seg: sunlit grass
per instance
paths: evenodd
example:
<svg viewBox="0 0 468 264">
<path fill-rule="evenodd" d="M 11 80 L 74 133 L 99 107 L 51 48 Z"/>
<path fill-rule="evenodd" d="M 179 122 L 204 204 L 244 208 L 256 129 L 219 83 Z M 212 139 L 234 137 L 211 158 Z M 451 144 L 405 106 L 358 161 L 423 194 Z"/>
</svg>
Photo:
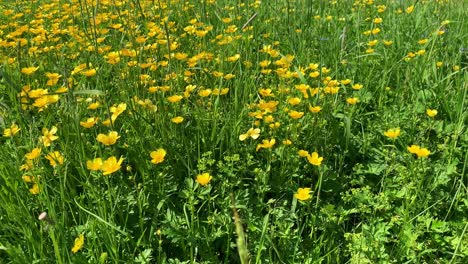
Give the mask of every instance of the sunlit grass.
<svg viewBox="0 0 468 264">
<path fill-rule="evenodd" d="M 467 86 L 466 8 L 458 1 L 245 1 L 55 0 L 5 2 L 0 5 L 0 60 L 0 144 L 0 262 L 10 263 L 360 263 L 463 263 L 468 257 L 466 152 Z"/>
</svg>

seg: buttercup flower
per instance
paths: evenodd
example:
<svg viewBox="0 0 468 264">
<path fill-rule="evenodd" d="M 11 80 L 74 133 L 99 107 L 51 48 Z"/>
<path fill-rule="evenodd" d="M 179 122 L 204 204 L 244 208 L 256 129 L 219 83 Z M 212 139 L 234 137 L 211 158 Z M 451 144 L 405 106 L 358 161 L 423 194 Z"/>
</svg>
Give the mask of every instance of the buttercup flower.
<svg viewBox="0 0 468 264">
<path fill-rule="evenodd" d="M 90 104 L 89 104 L 87 108 L 87 109 L 92 110 L 93 110 L 97 109 L 100 105 L 100 103 L 98 102 L 94 102 Z"/>
<path fill-rule="evenodd" d="M 152 151 L 150 154 L 151 158 L 152 158 L 151 162 L 154 164 L 158 164 L 163 162 L 166 155 L 166 151 L 164 149 L 160 148 L 155 151 Z"/>
<path fill-rule="evenodd" d="M 176 103 L 183 99 L 183 96 L 179 95 L 175 95 L 168 97 L 167 100 L 172 103 Z"/>
<path fill-rule="evenodd" d="M 298 105 L 301 101 L 301 99 L 297 97 L 293 97 L 293 98 L 288 99 L 288 103 L 294 106 L 294 105 Z"/>
<path fill-rule="evenodd" d="M 35 148 L 31 150 L 31 152 L 25 154 L 25 156 L 28 160 L 32 160 L 37 158 L 37 156 L 38 158 L 41 152 L 41 149 L 39 148 Z"/>
<path fill-rule="evenodd" d="M 119 170 L 123 161 L 123 158 L 120 158 L 117 162 L 117 158 L 114 156 L 113 156 L 104 161 L 101 167 L 101 171 L 103 172 L 103 175 L 108 175 L 113 173 Z"/>
<path fill-rule="evenodd" d="M 414 11 L 414 5 L 412 5 L 406 8 L 406 13 L 410 14 L 411 13 Z"/>
<path fill-rule="evenodd" d="M 125 103 L 121 103 L 116 106 L 113 106 L 109 108 L 109 111 L 112 113 L 111 118 L 112 122 L 114 122 L 120 114 L 124 112 L 126 110 L 127 106 Z"/>
<path fill-rule="evenodd" d="M 258 138 L 261 131 L 259 128 L 250 128 L 245 134 L 241 134 L 239 137 L 240 142 L 241 141 L 245 141 L 244 140 L 250 137 L 254 139 L 256 139 Z"/>
<path fill-rule="evenodd" d="M 311 199 L 312 195 L 311 197 L 310 191 L 311 193 L 311 188 L 298 188 L 297 192 L 294 195 L 294 196 L 297 200 L 304 201 Z"/>
<path fill-rule="evenodd" d="M 98 118 L 92 117 L 89 118 L 88 117 L 86 121 L 80 121 L 80 124 L 82 127 L 89 128 L 93 127 L 97 122 L 98 120 Z"/>
<path fill-rule="evenodd" d="M 178 116 L 171 119 L 172 124 L 173 123 L 178 124 L 183 122 L 184 120 L 184 118 L 180 116 Z"/>
<path fill-rule="evenodd" d="M 96 69 L 88 69 L 90 70 L 82 71 L 81 74 L 87 77 L 91 77 L 95 75 L 96 75 L 97 71 Z"/>
<path fill-rule="evenodd" d="M 59 151 L 55 151 L 50 153 L 45 157 L 48 161 L 49 160 L 51 166 L 54 167 L 58 164 L 62 165 L 64 162 L 64 158 Z"/>
<path fill-rule="evenodd" d="M 420 148 L 420 149 L 416 154 L 418 158 L 427 157 L 428 157 L 431 152 L 426 148 Z"/>
<path fill-rule="evenodd" d="M 28 75 L 31 75 L 32 74 L 40 68 L 38 67 L 25 67 L 27 68 L 22 68 L 21 71 L 21 73 Z"/>
<path fill-rule="evenodd" d="M 320 166 L 322 161 L 323 161 L 323 157 L 319 157 L 319 156 L 317 152 L 313 152 L 312 154 L 307 156 L 308 161 L 313 165 L 318 166 Z"/>
<path fill-rule="evenodd" d="M 427 157 L 431 152 L 426 148 L 421 148 L 420 146 L 416 145 L 412 145 L 408 147 L 407 148 L 407 149 L 410 153 L 415 154 L 416 154 L 418 158 Z"/>
<path fill-rule="evenodd" d="M 51 73 L 47 72 L 46 75 L 46 76 L 48 79 L 47 83 L 45 84 L 48 86 L 52 86 L 56 84 L 57 84 L 58 80 L 63 76 L 57 73 Z"/>
<path fill-rule="evenodd" d="M 358 101 L 359 103 L 359 99 L 355 97 L 351 97 L 353 98 L 347 98 L 346 101 L 348 104 L 353 105 L 355 105 Z"/>
<path fill-rule="evenodd" d="M 53 126 L 52 127 L 50 130 L 46 128 L 43 128 L 42 131 L 43 136 L 40 139 L 43 145 L 47 147 L 51 145 L 51 141 L 52 142 L 58 139 L 58 136 L 55 136 L 55 135 L 57 131 L 57 127 Z"/>
<path fill-rule="evenodd" d="M 97 139 L 97 141 L 107 146 L 112 145 L 116 143 L 117 139 L 121 138 L 120 137 L 116 131 L 111 131 L 106 135 L 102 134 L 98 134 Z"/>
<path fill-rule="evenodd" d="M 437 115 L 438 111 L 434 109 L 428 109 L 427 108 L 426 113 L 429 117 L 435 117 Z"/>
<path fill-rule="evenodd" d="M 309 111 L 313 113 L 318 113 L 323 109 L 319 106 L 309 106 Z"/>
<path fill-rule="evenodd" d="M 30 193 L 34 195 L 39 194 L 40 190 L 38 184 L 36 183 L 34 183 L 32 187 L 29 190 Z"/>
<path fill-rule="evenodd" d="M 204 97 L 205 97 L 209 96 L 212 92 L 212 90 L 210 89 L 204 89 L 199 91 L 199 96 Z"/>
<path fill-rule="evenodd" d="M 296 119 L 298 119 L 304 116 L 304 112 L 300 112 L 293 110 L 291 110 L 288 114 L 291 118 Z"/>
<path fill-rule="evenodd" d="M 397 138 L 400 134 L 400 129 L 398 128 L 392 128 L 394 129 L 390 129 L 384 132 L 384 135 L 388 137 L 389 138 L 393 139 Z"/>
<path fill-rule="evenodd" d="M 103 162 L 101 158 L 96 158 L 92 160 L 88 160 L 86 163 L 87 167 L 87 169 L 94 171 L 102 170 L 101 169 Z"/>
<path fill-rule="evenodd" d="M 274 144 L 275 146 L 276 140 L 274 138 L 270 140 L 262 140 L 262 143 L 257 145 L 256 150 L 257 151 L 258 151 L 262 148 L 272 148 Z"/>
<path fill-rule="evenodd" d="M 202 173 L 204 174 L 200 174 L 196 176 L 196 182 L 200 184 L 201 186 L 205 186 L 206 185 L 211 181 L 212 177 L 209 173 Z"/>
<path fill-rule="evenodd" d="M 73 248 L 70 250 L 74 253 L 78 252 L 83 247 L 84 243 L 84 236 L 85 235 L 81 234 L 75 239 Z"/>
<path fill-rule="evenodd" d="M 11 137 L 18 133 L 21 129 L 15 124 L 12 124 L 10 127 L 10 128 L 5 129 L 3 132 L 3 136 L 6 137 Z"/>
</svg>

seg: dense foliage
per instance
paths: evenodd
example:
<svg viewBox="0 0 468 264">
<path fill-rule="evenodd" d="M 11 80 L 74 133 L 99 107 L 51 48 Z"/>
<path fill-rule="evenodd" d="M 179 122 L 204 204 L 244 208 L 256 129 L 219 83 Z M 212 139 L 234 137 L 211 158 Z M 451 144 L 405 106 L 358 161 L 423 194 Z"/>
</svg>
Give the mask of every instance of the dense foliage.
<svg viewBox="0 0 468 264">
<path fill-rule="evenodd" d="M 289 1 L 163 0 L 41 0 L 33 1 L 3 1 L 0 6 L 0 131 L 0 263 L 405 263 L 468 263 L 467 105 L 467 11 L 464 1 L 302 0 Z"/>
</svg>

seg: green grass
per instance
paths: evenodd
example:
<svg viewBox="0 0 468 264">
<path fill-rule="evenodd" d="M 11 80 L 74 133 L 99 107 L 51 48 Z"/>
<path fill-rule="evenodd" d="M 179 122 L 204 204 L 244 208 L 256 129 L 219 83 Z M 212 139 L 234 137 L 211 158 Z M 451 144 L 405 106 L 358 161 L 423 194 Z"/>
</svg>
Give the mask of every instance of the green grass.
<svg viewBox="0 0 468 264">
<path fill-rule="evenodd" d="M 0 263 L 466 263 L 468 259 L 468 180 L 466 176 L 467 152 L 467 29 L 465 1 L 247 1 L 51 0 L 0 3 L 0 96 L 0 233 Z M 56 140 L 43 139 L 45 128 L 50 131 L 57 127 Z M 106 146 L 100 138 L 112 131 L 119 133 Z M 24 156 L 35 148 L 42 150 L 35 159 Z M 391 129 L 400 129 L 394 140 L 384 134 Z M 422 150 L 409 152 L 411 144 L 430 151 L 429 155 Z M 165 156 L 154 157 L 156 149 L 165 149 Z M 123 159 L 122 164 L 110 164 L 110 158 Z M 184 118 L 179 124 L 170 121 L 176 117 Z M 94 102 L 100 102 L 97 109 L 88 109 Z M 309 110 L 320 105 L 319 113 Z M 435 117 L 427 113 L 437 109 Z M 46 219 L 37 218 L 46 211 Z M 84 243 L 76 239 L 84 235 Z"/>
</svg>

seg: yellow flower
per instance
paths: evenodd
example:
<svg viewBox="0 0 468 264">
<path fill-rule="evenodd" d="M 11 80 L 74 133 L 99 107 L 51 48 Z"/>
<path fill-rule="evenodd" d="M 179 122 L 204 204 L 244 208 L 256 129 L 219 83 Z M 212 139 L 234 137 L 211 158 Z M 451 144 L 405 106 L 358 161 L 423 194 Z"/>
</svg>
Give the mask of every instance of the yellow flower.
<svg viewBox="0 0 468 264">
<path fill-rule="evenodd" d="M 113 106 L 109 108 L 109 110 L 112 114 L 111 116 L 111 120 L 114 122 L 120 114 L 124 112 L 126 110 L 127 106 L 125 103 L 121 103 L 116 106 Z"/>
<path fill-rule="evenodd" d="M 406 10 L 406 13 L 410 14 L 411 13 L 414 11 L 414 5 L 409 6 Z"/>
<path fill-rule="evenodd" d="M 427 52 L 423 49 L 419 50 L 415 53 L 420 56 L 421 56 L 425 54 Z"/>
<path fill-rule="evenodd" d="M 262 60 L 264 61 L 260 61 L 259 64 L 260 67 L 264 68 L 268 67 L 271 63 L 271 61 L 267 60 Z"/>
<path fill-rule="evenodd" d="M 86 163 L 87 167 L 87 169 L 94 171 L 102 170 L 101 169 L 103 162 L 101 158 L 96 158 L 92 160 L 88 160 Z"/>
<path fill-rule="evenodd" d="M 343 81 L 342 79 L 340 83 L 343 85 L 346 85 L 352 82 L 351 81 L 350 79 L 344 79 Z"/>
<path fill-rule="evenodd" d="M 300 112 L 293 110 L 291 110 L 288 114 L 291 118 L 296 119 L 298 119 L 304 116 L 304 112 Z"/>
<path fill-rule="evenodd" d="M 264 117 L 263 120 L 265 123 L 271 123 L 275 121 L 274 117 L 272 115 L 268 115 Z"/>
<path fill-rule="evenodd" d="M 34 183 L 36 180 L 35 176 L 23 175 L 22 178 L 24 182 L 29 183 Z"/>
<path fill-rule="evenodd" d="M 172 122 L 176 124 L 178 124 L 184 121 L 184 118 L 180 116 L 178 116 L 173 118 L 172 117 L 171 122 Z"/>
<path fill-rule="evenodd" d="M 423 45 L 427 43 L 428 41 L 428 39 L 422 39 L 418 41 L 418 44 Z"/>
<path fill-rule="evenodd" d="M 23 68 L 21 69 L 21 73 L 28 75 L 31 75 L 32 74 L 39 69 L 39 67 L 35 67 L 31 66 L 33 67 L 29 67 Z"/>
<path fill-rule="evenodd" d="M 319 106 L 309 106 L 309 111 L 313 113 L 318 113 L 320 112 L 322 108 Z"/>
<path fill-rule="evenodd" d="M 27 94 L 29 98 L 39 98 L 43 96 L 43 95 L 47 95 L 48 93 L 48 89 L 36 89 L 29 91 Z"/>
<path fill-rule="evenodd" d="M 37 156 L 38 158 L 41 152 L 41 149 L 39 148 L 35 148 L 31 150 L 31 152 L 25 154 L 25 156 L 28 160 L 32 160 L 37 158 Z"/>
<path fill-rule="evenodd" d="M 323 157 L 319 157 L 319 156 L 317 152 L 313 152 L 312 154 L 307 156 L 308 161 L 313 165 L 318 166 L 320 166 L 322 161 L 323 161 Z"/>
<path fill-rule="evenodd" d="M 88 105 L 90 106 L 86 107 L 88 108 L 86 109 L 93 110 L 97 109 L 100 105 L 100 104 L 99 102 L 95 102 Z"/>
<path fill-rule="evenodd" d="M 437 115 L 438 111 L 434 109 L 428 109 L 427 108 L 426 113 L 429 117 L 435 117 Z"/>
<path fill-rule="evenodd" d="M 12 124 L 10 127 L 10 128 L 5 129 L 3 132 L 3 136 L 6 137 L 11 137 L 18 133 L 21 129 L 15 124 Z"/>
<path fill-rule="evenodd" d="M 104 161 L 101 167 L 101 171 L 103 171 L 103 175 L 108 175 L 117 171 L 121 168 L 121 163 L 123 162 L 123 158 L 121 158 L 117 161 L 116 157 L 114 156 L 111 157 Z"/>
<path fill-rule="evenodd" d="M 179 95 L 175 95 L 168 97 L 167 100 L 172 103 L 176 103 L 180 101 L 182 98 L 183 100 L 183 96 Z"/>
<path fill-rule="evenodd" d="M 407 149 L 410 153 L 414 154 L 418 153 L 416 152 L 419 151 L 420 147 L 416 145 L 412 145 L 409 147 L 407 147 Z"/>
<path fill-rule="evenodd" d="M 379 41 L 377 40 L 371 40 L 373 41 L 369 41 L 367 44 L 368 46 L 372 47 L 376 45 Z"/>
<path fill-rule="evenodd" d="M 40 139 L 40 140 L 43 144 L 43 145 L 47 147 L 51 145 L 51 141 L 52 142 L 58 139 L 58 136 L 55 136 L 55 135 L 57 131 L 57 127 L 53 126 L 52 127 L 49 131 L 47 128 L 43 128 L 42 132 L 43 136 Z"/>
<path fill-rule="evenodd" d="M 294 106 L 294 105 L 298 105 L 301 101 L 301 99 L 297 97 L 292 98 L 288 99 L 288 103 Z"/>
<path fill-rule="evenodd" d="M 426 148 L 420 148 L 420 149 L 416 154 L 418 158 L 427 157 L 428 157 L 431 152 Z"/>
<path fill-rule="evenodd" d="M 63 86 L 58 88 L 55 90 L 55 93 L 66 93 L 68 92 L 68 88 Z"/>
<path fill-rule="evenodd" d="M 415 154 L 416 154 L 418 158 L 425 157 L 427 157 L 431 152 L 426 148 L 421 148 L 420 146 L 416 145 L 412 145 L 409 147 L 407 147 L 407 149 L 410 153 Z"/>
<path fill-rule="evenodd" d="M 88 117 L 86 121 L 80 121 L 80 124 L 82 127 L 89 128 L 93 127 L 97 122 L 98 120 L 98 118 L 92 117 L 89 118 Z"/>
<path fill-rule="evenodd" d="M 29 192 L 34 195 L 39 194 L 40 190 L 38 184 L 36 183 L 34 184 L 33 184 L 32 188 L 29 189 Z"/>
<path fill-rule="evenodd" d="M 98 134 L 97 139 L 97 141 L 107 146 L 112 145 L 116 143 L 117 139 L 121 138 L 120 137 L 116 131 L 111 131 L 106 135 L 102 134 Z"/>
<path fill-rule="evenodd" d="M 353 98 L 347 98 L 346 101 L 348 104 L 355 105 L 358 101 L 359 103 L 359 99 L 355 97 L 351 97 Z"/>
<path fill-rule="evenodd" d="M 209 173 L 202 173 L 204 174 L 200 174 L 196 176 L 196 182 L 200 184 L 201 186 L 205 186 L 206 185 L 211 181 L 212 177 Z"/>
<path fill-rule="evenodd" d="M 84 236 L 85 235 L 81 234 L 75 239 L 73 248 L 70 250 L 74 253 L 78 252 L 83 247 L 84 243 Z"/>
<path fill-rule="evenodd" d="M 205 90 L 200 90 L 199 92 L 199 96 L 204 97 L 205 97 L 209 96 L 212 92 L 212 90 L 210 89 L 203 89 Z"/>
<path fill-rule="evenodd" d="M 250 128 L 246 133 L 239 136 L 239 140 L 242 141 L 250 137 L 254 139 L 257 139 L 259 136 L 261 130 L 258 128 Z"/>
<path fill-rule="evenodd" d="M 73 69 L 75 70 L 72 70 L 71 75 L 74 75 L 80 72 L 86 68 L 88 66 L 85 64 L 81 64 L 77 66 Z"/>
<path fill-rule="evenodd" d="M 150 154 L 151 158 L 152 158 L 151 162 L 154 164 L 158 164 L 163 162 L 166 155 L 166 151 L 164 149 L 160 148 L 155 151 L 152 151 Z"/>
<path fill-rule="evenodd" d="M 298 188 L 297 192 L 294 195 L 294 196 L 297 200 L 304 201 L 311 199 L 311 193 L 310 195 L 311 189 L 312 188 Z"/>
<path fill-rule="evenodd" d="M 352 84 L 352 88 L 355 90 L 359 90 L 363 88 L 363 85 L 358 83 L 353 85 Z"/>
<path fill-rule="evenodd" d="M 64 162 L 64 158 L 59 151 L 55 151 L 50 153 L 45 157 L 48 161 L 49 160 L 51 166 L 54 167 L 58 164 L 62 165 Z"/>
<path fill-rule="evenodd" d="M 308 157 L 309 156 L 309 152 L 305 150 L 299 150 L 298 153 L 299 156 L 302 157 Z"/>
<path fill-rule="evenodd" d="M 318 71 L 312 71 L 314 72 L 310 72 L 309 75 L 310 77 L 315 78 L 319 76 L 320 74 L 320 72 Z"/>
<path fill-rule="evenodd" d="M 272 140 L 262 140 L 262 143 L 257 145 L 256 150 L 257 151 L 258 151 L 262 148 L 272 148 L 274 144 L 275 146 L 276 140 L 274 139 L 270 139 Z"/>
<path fill-rule="evenodd" d="M 110 65 L 114 65 L 117 64 L 120 60 L 120 54 L 117 52 L 109 52 L 108 54 L 103 57 L 107 59 L 107 63 L 112 64 Z"/>
<path fill-rule="evenodd" d="M 381 18 L 375 18 L 373 21 L 373 23 L 378 24 L 382 23 L 383 19 Z"/>
<path fill-rule="evenodd" d="M 393 139 L 397 138 L 400 134 L 400 129 L 398 128 L 392 128 L 394 129 L 390 129 L 384 132 L 384 135 L 388 137 L 389 138 Z"/>
<path fill-rule="evenodd" d="M 57 84 L 58 80 L 63 76 L 58 73 L 51 73 L 47 72 L 46 75 L 46 76 L 48 79 L 47 83 L 45 84 L 48 86 L 52 86 L 56 84 Z"/>
<path fill-rule="evenodd" d="M 95 75 L 96 75 L 97 71 L 96 69 L 88 69 L 90 70 L 82 71 L 81 74 L 87 77 L 91 77 Z"/>
<path fill-rule="evenodd" d="M 285 145 L 291 145 L 292 143 L 292 141 L 288 139 L 284 140 L 281 142 Z"/>
<path fill-rule="evenodd" d="M 383 42 L 385 46 L 389 46 L 393 44 L 393 41 L 389 40 L 384 40 Z"/>
<path fill-rule="evenodd" d="M 111 120 L 109 119 L 107 119 L 101 122 L 104 126 L 110 126 L 111 124 Z"/>
<path fill-rule="evenodd" d="M 436 61 L 436 67 L 440 68 L 441 67 L 443 66 L 443 62 L 442 61 L 438 61 L 437 63 Z"/>
</svg>

